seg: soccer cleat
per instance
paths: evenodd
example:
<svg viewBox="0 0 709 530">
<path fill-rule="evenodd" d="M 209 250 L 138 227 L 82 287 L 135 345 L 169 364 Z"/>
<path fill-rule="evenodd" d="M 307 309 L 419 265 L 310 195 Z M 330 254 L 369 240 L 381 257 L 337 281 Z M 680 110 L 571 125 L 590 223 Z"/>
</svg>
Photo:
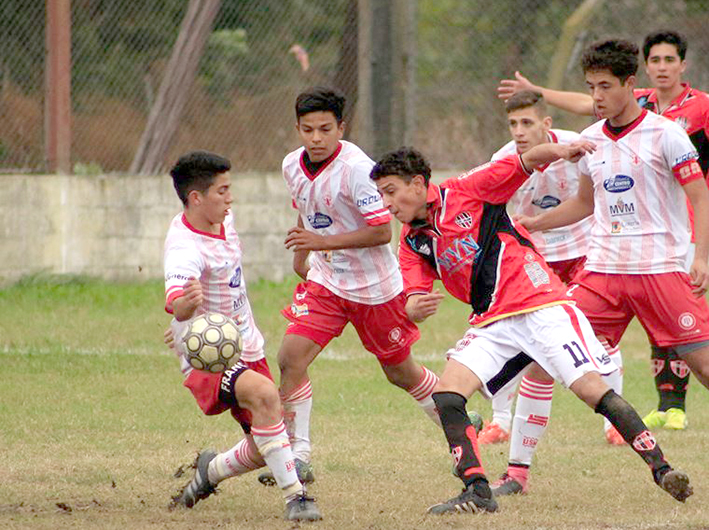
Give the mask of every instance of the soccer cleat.
<svg viewBox="0 0 709 530">
<path fill-rule="evenodd" d="M 295 466 L 298 478 L 302 485 L 312 484 L 315 481 L 312 464 L 308 463 L 296 458 L 295 461 Z M 266 470 L 258 476 L 259 482 L 265 486 L 275 486 L 276 482 L 273 474 L 270 470 Z"/>
<path fill-rule="evenodd" d="M 217 491 L 215 486 L 210 483 L 208 479 L 208 471 L 209 463 L 216 457 L 216 453 L 211 450 L 205 450 L 200 453 L 194 463 L 195 473 L 193 477 L 190 481 L 182 490 L 179 494 L 173 497 L 170 507 L 182 506 L 186 508 L 191 508 L 199 501 L 205 499 Z"/>
<path fill-rule="evenodd" d="M 665 422 L 663 426 L 665 429 L 676 430 L 681 430 L 686 429 L 688 423 L 685 411 L 681 409 L 677 408 L 669 408 L 665 413 Z"/>
<path fill-rule="evenodd" d="M 307 496 L 303 493 L 298 495 L 293 499 L 287 502 L 285 510 L 284 518 L 289 521 L 317 521 L 322 520 L 322 516 L 315 502 L 315 499 Z"/>
<path fill-rule="evenodd" d="M 618 446 L 627 444 L 621 435 L 614 426 L 610 426 L 605 432 L 605 437 L 608 444 Z"/>
<path fill-rule="evenodd" d="M 496 444 L 505 442 L 509 440 L 509 432 L 503 429 L 499 424 L 492 422 L 482 429 L 478 435 L 478 444 Z"/>
<path fill-rule="evenodd" d="M 473 486 L 470 486 L 463 490 L 461 494 L 445 502 L 434 505 L 428 508 L 427 513 L 431 514 L 440 515 L 450 513 L 472 513 L 495 512 L 498 510 L 498 505 L 492 495 L 488 498 L 482 496 L 476 493 Z"/>
<path fill-rule="evenodd" d="M 654 431 L 664 426 L 666 422 L 666 412 L 663 411 L 653 410 L 643 418 L 643 422 L 649 430 Z"/>
<path fill-rule="evenodd" d="M 689 478 L 687 474 L 681 471 L 672 469 L 662 475 L 659 482 L 659 486 L 677 500 L 683 502 L 693 494 L 693 489 L 689 482 Z"/>
<path fill-rule="evenodd" d="M 506 472 L 499 479 L 491 484 L 491 490 L 494 498 L 495 497 L 517 494 L 527 494 L 527 481 L 520 478 L 514 478 Z"/>
</svg>

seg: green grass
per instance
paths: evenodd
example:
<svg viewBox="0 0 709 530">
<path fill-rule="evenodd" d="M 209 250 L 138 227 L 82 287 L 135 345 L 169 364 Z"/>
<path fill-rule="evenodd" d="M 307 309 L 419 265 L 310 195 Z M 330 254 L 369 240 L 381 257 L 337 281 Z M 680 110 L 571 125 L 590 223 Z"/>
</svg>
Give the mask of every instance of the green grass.
<svg viewBox="0 0 709 530">
<path fill-rule="evenodd" d="M 162 332 L 170 318 L 162 311 L 163 289 L 161 282 L 122 285 L 77 278 L 35 278 L 0 291 L 0 528 L 75 528 L 266 529 L 295 527 L 281 520 L 282 502 L 277 491 L 259 486 L 254 473 L 221 484 L 221 493 L 189 511 L 167 511 L 168 498 L 183 482 L 171 476 L 180 465 L 190 462 L 199 449 L 210 446 L 225 450 L 241 437 L 240 429 L 226 414 L 213 419 L 202 416 L 182 382 L 175 358 L 162 346 Z M 557 386 L 551 424 L 537 452 L 529 496 L 501 499 L 501 513 L 493 516 L 425 517 L 425 507 L 455 494 L 461 485 L 450 473 L 450 461 L 443 436 L 404 392 L 387 384 L 375 360 L 364 351 L 350 328 L 311 367 L 315 398 L 312 432 L 317 480 L 312 489 L 326 517 L 317 529 L 517 529 L 699 529 L 708 527 L 709 458 L 703 448 L 709 429 L 709 394 L 693 379 L 689 395 L 690 427 L 686 432 L 659 432 L 658 438 L 670 460 L 690 473 L 697 493 L 683 506 L 652 485 L 649 471 L 630 449 L 608 447 L 602 437 L 602 419 Z M 443 354 L 465 330 L 466 307 L 447 298 L 439 314 L 422 327 L 422 339 L 415 347 L 415 356 L 437 372 L 443 367 Z M 626 397 L 644 414 L 656 404 L 649 372 L 647 342 L 641 329 L 634 323 L 622 344 L 626 366 Z M 257 321 L 266 336 L 271 367 L 285 325 L 278 310 L 289 301 L 294 280 L 278 284 L 262 282 L 249 286 Z M 493 478 L 506 468 L 506 445 L 481 448 L 486 469 Z M 489 404 L 476 395 L 469 406 L 489 416 Z"/>
</svg>

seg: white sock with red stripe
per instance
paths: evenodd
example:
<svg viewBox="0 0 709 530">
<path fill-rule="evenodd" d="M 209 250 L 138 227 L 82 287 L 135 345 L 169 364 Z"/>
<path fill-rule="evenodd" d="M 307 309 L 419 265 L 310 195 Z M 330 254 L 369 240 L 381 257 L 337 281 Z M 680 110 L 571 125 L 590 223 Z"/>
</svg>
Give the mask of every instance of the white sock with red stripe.
<svg viewBox="0 0 709 530">
<path fill-rule="evenodd" d="M 439 379 L 437 375 L 422 365 L 423 372 L 424 372 L 420 382 L 413 388 L 407 391 L 417 402 L 422 409 L 436 425 L 441 426 L 440 418 L 436 409 L 432 396 L 433 390 Z"/>
<path fill-rule="evenodd" d="M 509 464 L 531 465 L 532 459 L 538 443 L 546 429 L 550 416 L 554 383 L 538 381 L 525 376 L 521 379 L 511 433 L 510 442 Z"/>
<path fill-rule="evenodd" d="M 309 379 L 287 395 L 281 394 L 281 400 L 284 407 L 284 417 L 294 456 L 300 460 L 306 462 L 310 462 L 311 458 L 311 447 L 309 435 L 309 429 L 310 417 L 312 406 L 312 387 Z"/>
<path fill-rule="evenodd" d="M 278 486 L 282 490 L 283 496 L 287 499 L 304 492 L 303 485 L 299 482 L 295 466 L 294 458 L 284 422 L 281 421 L 274 425 L 266 427 L 252 427 L 251 433 L 261 455 L 270 469 Z"/>
<path fill-rule="evenodd" d="M 511 428 L 512 418 L 512 404 L 517 391 L 517 388 L 524 374 L 520 373 L 496 393 L 491 400 L 493 414 L 491 422 L 497 424 L 505 431 L 509 433 Z"/>
<path fill-rule="evenodd" d="M 602 376 L 603 380 L 617 395 L 622 395 L 623 383 L 623 377 L 624 371 L 622 358 L 619 345 L 612 347 L 604 337 L 598 337 L 598 339 L 610 357 L 612 361 L 619 369 L 610 374 Z M 604 416 L 604 430 L 607 431 L 613 426 Z"/>
<path fill-rule="evenodd" d="M 211 484 L 215 485 L 228 478 L 241 475 L 264 466 L 265 462 L 255 447 L 245 438 L 240 441 L 232 448 L 224 452 L 219 454 L 210 462 L 208 470 L 208 478 Z"/>
</svg>

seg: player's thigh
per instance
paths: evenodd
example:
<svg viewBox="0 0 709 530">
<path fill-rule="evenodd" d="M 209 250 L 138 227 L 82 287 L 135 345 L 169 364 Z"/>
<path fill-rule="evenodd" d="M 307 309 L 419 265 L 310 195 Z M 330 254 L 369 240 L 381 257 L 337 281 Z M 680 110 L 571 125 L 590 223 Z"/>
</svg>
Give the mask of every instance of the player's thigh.
<svg viewBox="0 0 709 530">
<path fill-rule="evenodd" d="M 624 298 L 625 285 L 623 276 L 598 273 L 585 270 L 581 270 L 574 278 L 567 292 L 589 321 L 596 335 L 606 337 L 609 343 L 614 346 L 618 344 L 634 315 L 632 309 L 626 302 Z"/>
<path fill-rule="evenodd" d="M 353 303 L 348 304 L 348 315 L 360 338 L 365 349 L 374 354 L 383 366 L 400 364 L 410 355 L 411 345 L 420 338 L 420 333 L 416 325 L 408 319 L 405 309 L 405 295 L 401 293 L 394 298 L 384 303 L 372 305 Z"/>
<path fill-rule="evenodd" d="M 567 387 L 586 374 L 591 372 L 610 373 L 617 369 L 596 337 L 591 325 L 580 310 L 571 304 L 563 304 L 524 314 L 525 327 L 520 326 L 515 332 L 519 334 L 518 339 L 524 351 L 550 375 Z"/>
<path fill-rule="evenodd" d="M 273 381 L 263 375 L 252 370 L 247 369 L 240 374 L 236 379 L 233 387 L 234 394 L 239 407 L 247 409 L 251 412 L 253 419 L 253 423 L 257 425 L 264 424 L 276 424 L 281 417 L 281 406 L 278 391 Z"/>
<path fill-rule="evenodd" d="M 481 328 L 471 328 L 466 333 L 447 354 L 447 359 L 455 361 L 466 368 L 475 375 L 482 383 L 482 391 L 487 397 L 491 397 L 504 387 L 532 362 L 531 357 L 520 351 L 520 347 L 511 337 L 510 327 L 515 325 L 511 321 L 517 317 L 511 317 L 493 323 Z"/>
<path fill-rule="evenodd" d="M 683 272 L 665 273 L 666 274 L 639 275 L 632 284 L 633 288 L 630 294 L 630 299 L 639 321 L 646 331 L 652 344 L 662 347 L 669 347 L 694 343 L 709 340 L 709 308 L 704 297 L 698 297 L 693 294 L 689 275 Z"/>
</svg>

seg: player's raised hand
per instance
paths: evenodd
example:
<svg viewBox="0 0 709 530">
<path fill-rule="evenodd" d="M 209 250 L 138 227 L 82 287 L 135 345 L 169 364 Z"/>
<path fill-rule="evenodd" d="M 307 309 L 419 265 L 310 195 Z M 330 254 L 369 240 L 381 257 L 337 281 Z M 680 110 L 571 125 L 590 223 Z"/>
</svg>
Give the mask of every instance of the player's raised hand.
<svg viewBox="0 0 709 530">
<path fill-rule="evenodd" d="M 596 150 L 596 146 L 593 142 L 586 140 L 580 140 L 569 144 L 561 145 L 565 152 L 562 158 L 575 163 L 579 161 L 585 155 L 593 152 Z"/>
<path fill-rule="evenodd" d="M 694 287 L 691 291 L 697 296 L 704 296 L 709 286 L 709 267 L 704 260 L 695 258 L 690 269 L 690 276 L 691 282 Z"/>
<path fill-rule="evenodd" d="M 517 70 L 515 73 L 515 79 L 505 79 L 501 80 L 497 90 L 498 92 L 498 98 L 502 99 L 506 101 L 517 92 L 525 90 L 539 91 L 538 87 L 532 83 Z"/>
<path fill-rule="evenodd" d="M 169 348 L 174 349 L 175 347 L 175 338 L 174 333 L 171 327 L 169 327 L 165 330 L 164 335 L 164 342 Z"/>
<path fill-rule="evenodd" d="M 437 289 L 427 294 L 416 294 L 411 296 L 407 299 L 406 308 L 407 315 L 412 322 L 421 322 L 436 312 L 444 296 L 438 289 Z"/>
<path fill-rule="evenodd" d="M 528 232 L 532 233 L 536 231 L 535 222 L 535 217 L 533 216 L 517 215 L 513 217 L 514 221 L 518 223 L 524 227 Z"/>
<path fill-rule="evenodd" d="M 291 250 L 298 251 L 306 250 L 310 251 L 315 250 L 325 250 L 324 237 L 315 233 L 308 231 L 301 227 L 294 227 L 289 229 L 284 243 L 286 248 Z"/>
</svg>

